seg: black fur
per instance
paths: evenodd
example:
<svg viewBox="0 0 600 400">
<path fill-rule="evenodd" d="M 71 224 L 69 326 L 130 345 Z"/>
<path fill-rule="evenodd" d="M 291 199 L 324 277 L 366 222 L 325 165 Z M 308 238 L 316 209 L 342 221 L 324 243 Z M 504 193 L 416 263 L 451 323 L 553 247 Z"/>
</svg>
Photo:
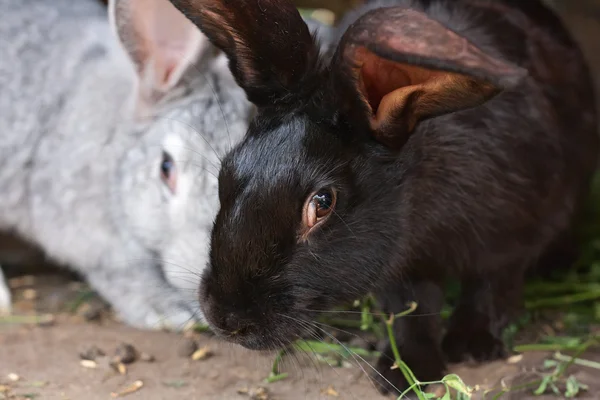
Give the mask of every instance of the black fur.
<svg viewBox="0 0 600 400">
<path fill-rule="evenodd" d="M 295 100 L 276 107 L 262 105 L 244 141 L 225 157 L 219 177 L 221 206 L 212 233 L 210 263 L 201 280 L 201 306 L 213 329 L 232 341 L 254 349 L 276 348 L 304 335 L 315 312 L 374 292 L 387 313 L 403 311 L 409 301 L 418 301 L 417 317 L 402 319 L 395 325 L 402 355 L 420 381 L 441 378 L 446 360 L 457 361 L 470 357 L 483 361 L 505 356 L 501 330 L 519 313 L 524 273 L 570 229 L 588 188 L 589 181 L 596 164 L 598 145 L 591 80 L 582 55 L 556 17 L 536 0 L 521 1 L 453 0 L 373 1 L 369 7 L 399 5 L 420 10 L 468 40 L 488 55 L 527 69 L 528 77 L 480 106 L 422 121 L 398 152 L 373 138 L 368 111 L 346 69 L 314 63 L 307 76 L 311 76 L 311 91 L 292 94 Z M 297 241 L 303 204 L 308 194 L 323 187 L 334 187 L 339 194 L 334 214 L 304 242 Z M 443 302 L 442 282 L 450 275 L 462 279 L 462 297 L 443 342 L 440 338 L 438 313 Z M 407 388 L 399 369 L 389 370 L 391 351 L 387 348 L 377 367 L 396 389 Z M 365 10 L 358 10 L 341 26 L 343 31 Z M 394 388 L 380 378 L 384 391 Z"/>
<path fill-rule="evenodd" d="M 301 19 L 299 12 L 291 2 L 276 0 L 239 0 L 235 1 L 219 0 L 171 0 L 191 21 L 198 25 L 211 41 L 228 55 L 230 68 L 238 84 L 245 90 L 249 100 L 258 106 L 270 106 L 289 103 L 291 93 L 307 93 L 315 82 L 310 74 L 318 62 L 318 47 L 306 24 L 293 23 Z"/>
</svg>

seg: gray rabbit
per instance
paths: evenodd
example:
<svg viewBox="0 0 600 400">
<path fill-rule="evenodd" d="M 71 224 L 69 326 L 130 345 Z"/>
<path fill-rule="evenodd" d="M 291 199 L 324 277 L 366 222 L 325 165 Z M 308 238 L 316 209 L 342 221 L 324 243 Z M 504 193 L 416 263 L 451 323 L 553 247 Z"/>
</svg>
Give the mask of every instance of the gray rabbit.
<svg viewBox="0 0 600 400">
<path fill-rule="evenodd" d="M 219 157 L 244 135 L 252 108 L 230 74 L 224 56 L 219 54 L 200 31 L 166 0 L 110 0 L 108 9 L 98 0 L 0 0 L 0 222 L 0 231 L 13 232 L 43 249 L 50 258 L 81 273 L 129 325 L 146 328 L 182 328 L 188 321 L 202 320 L 193 301 L 199 274 L 206 262 L 209 234 L 219 202 L 216 194 Z M 0 282 L 0 310 L 8 308 L 10 295 Z"/>
</svg>

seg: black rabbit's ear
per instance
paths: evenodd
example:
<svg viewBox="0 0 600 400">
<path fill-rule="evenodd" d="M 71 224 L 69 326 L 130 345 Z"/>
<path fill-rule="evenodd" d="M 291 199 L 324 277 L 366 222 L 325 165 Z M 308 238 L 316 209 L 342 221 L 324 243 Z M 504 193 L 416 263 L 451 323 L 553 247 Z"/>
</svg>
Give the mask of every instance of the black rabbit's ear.
<svg viewBox="0 0 600 400">
<path fill-rule="evenodd" d="M 245 90 L 249 100 L 258 106 L 266 106 L 274 103 L 293 93 L 297 93 L 317 66 L 319 51 L 306 25 L 295 6 L 288 0 L 169 0 L 182 12 L 218 47 L 228 55 L 230 68 L 239 85 Z"/>
<path fill-rule="evenodd" d="M 376 9 L 366 14 L 349 27 L 340 43 L 333 61 L 334 76 L 346 79 L 350 76 L 352 86 L 356 89 L 370 112 L 370 121 L 375 137 L 380 141 L 392 147 L 401 147 L 419 121 L 479 105 L 505 89 L 517 85 L 526 74 L 526 70 L 484 53 L 463 37 L 419 11 L 398 7 Z"/>
</svg>

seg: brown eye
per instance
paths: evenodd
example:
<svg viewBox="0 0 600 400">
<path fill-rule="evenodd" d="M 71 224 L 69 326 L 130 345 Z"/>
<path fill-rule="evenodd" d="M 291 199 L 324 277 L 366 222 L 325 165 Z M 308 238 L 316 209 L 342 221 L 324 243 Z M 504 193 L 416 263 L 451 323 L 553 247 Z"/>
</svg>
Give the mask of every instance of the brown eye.
<svg viewBox="0 0 600 400">
<path fill-rule="evenodd" d="M 177 173 L 175 163 L 171 156 L 167 152 L 163 152 L 160 168 L 161 180 L 165 183 L 172 193 L 175 193 L 176 187 L 177 177 Z"/>
<path fill-rule="evenodd" d="M 316 208 L 316 214 L 317 218 L 322 218 L 326 216 L 330 212 L 333 205 L 333 195 L 330 191 L 326 190 L 322 190 L 313 196 L 312 200 L 315 204 Z"/>
<path fill-rule="evenodd" d="M 310 195 L 305 206 L 303 216 L 303 221 L 306 228 L 311 229 L 319 222 L 328 216 L 335 206 L 336 198 L 335 192 L 330 189 L 322 189 L 317 192 Z"/>
</svg>

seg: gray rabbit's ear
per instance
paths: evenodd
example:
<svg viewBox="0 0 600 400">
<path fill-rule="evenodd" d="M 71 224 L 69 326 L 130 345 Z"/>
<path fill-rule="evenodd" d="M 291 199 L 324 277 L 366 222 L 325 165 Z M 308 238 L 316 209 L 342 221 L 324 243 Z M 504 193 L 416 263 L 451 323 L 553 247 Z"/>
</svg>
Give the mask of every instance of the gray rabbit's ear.
<svg viewBox="0 0 600 400">
<path fill-rule="evenodd" d="M 116 33 L 123 47 L 129 55 L 139 78 L 139 90 L 140 100 L 146 106 L 150 106 L 160 99 L 167 92 L 179 83 L 188 67 L 197 61 L 200 55 L 206 50 L 210 43 L 204 34 L 167 0 L 109 0 L 109 16 L 113 29 Z"/>
</svg>

